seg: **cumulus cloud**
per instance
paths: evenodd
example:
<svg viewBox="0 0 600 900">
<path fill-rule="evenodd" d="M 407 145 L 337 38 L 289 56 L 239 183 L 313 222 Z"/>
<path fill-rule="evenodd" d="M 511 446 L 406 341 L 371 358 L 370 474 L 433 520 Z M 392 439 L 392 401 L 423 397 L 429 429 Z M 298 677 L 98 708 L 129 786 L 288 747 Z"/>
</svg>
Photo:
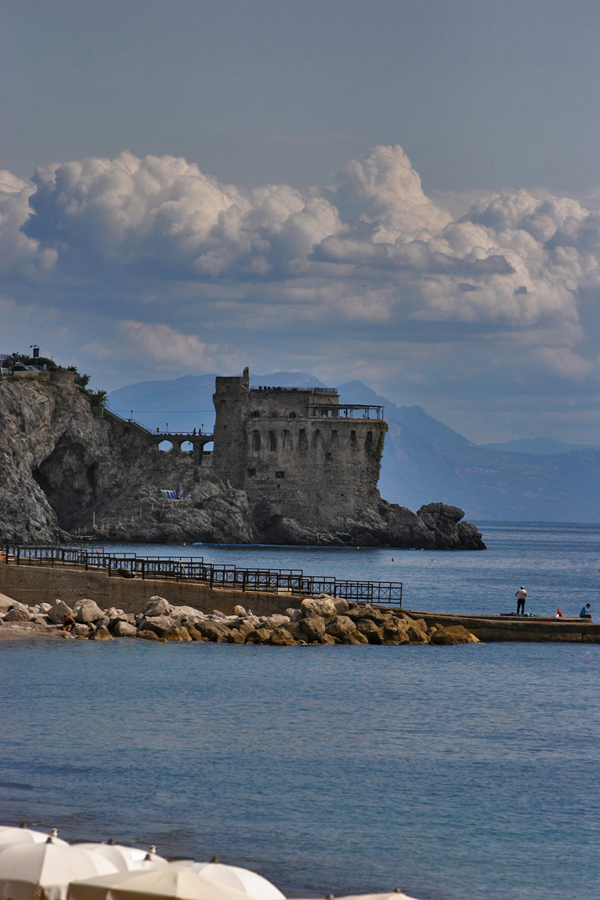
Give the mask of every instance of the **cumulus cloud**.
<svg viewBox="0 0 600 900">
<path fill-rule="evenodd" d="M 214 367 L 214 347 L 210 347 L 194 335 L 184 334 L 179 333 L 167 325 L 159 324 L 152 324 L 126 320 L 121 323 L 121 330 L 127 338 L 130 347 L 134 354 L 138 355 L 142 354 L 149 357 L 151 361 L 159 365 L 166 364 L 169 368 L 174 364 L 184 368 L 190 367 L 199 370 Z"/>
<path fill-rule="evenodd" d="M 503 320 L 526 326 L 548 314 L 571 321 L 576 315 L 576 295 L 579 287 L 598 287 L 600 234 L 597 215 L 588 211 L 579 200 L 563 197 L 536 197 L 523 190 L 481 198 L 458 220 L 425 196 L 420 179 L 401 147 L 376 147 L 362 159 L 349 161 L 335 177 L 333 187 L 303 192 L 288 185 L 267 185 L 251 191 L 222 183 L 182 159 L 168 156 L 139 159 L 126 151 L 114 159 L 90 159 L 38 168 L 30 186 L 6 175 L 2 199 L 1 239 L 12 268 L 19 259 L 24 274 L 35 259 L 40 270 L 54 267 L 61 277 L 131 278 L 198 283 L 281 283 L 324 279 L 330 284 L 366 281 L 368 291 L 396 292 L 396 313 L 428 319 Z"/>
<path fill-rule="evenodd" d="M 270 184 L 254 189 L 223 183 L 182 158 L 148 156 L 141 159 L 126 151 L 113 159 L 93 158 L 41 167 L 27 183 L 6 172 L 0 174 L 0 286 L 16 295 L 34 287 L 40 304 L 45 296 L 60 310 L 92 308 L 95 316 L 118 323 L 116 329 L 147 357 L 198 370 L 223 359 L 223 346 L 246 341 L 267 350 L 270 335 L 277 335 L 279 353 L 300 340 L 320 354 L 325 346 L 364 346 L 366 329 L 381 342 L 428 341 L 432 328 L 444 329 L 444 340 L 464 341 L 474 330 L 497 348 L 508 333 L 517 347 L 525 334 L 529 348 L 528 363 L 567 379 L 597 378 L 597 341 L 585 331 L 583 319 L 594 321 L 600 286 L 600 214 L 597 194 L 576 198 L 535 191 L 474 192 L 446 208 L 425 195 L 419 176 L 401 146 L 381 146 L 341 167 L 329 186 L 303 191 L 286 184 Z M 98 359 L 111 343 L 99 335 L 86 341 Z"/>
</svg>

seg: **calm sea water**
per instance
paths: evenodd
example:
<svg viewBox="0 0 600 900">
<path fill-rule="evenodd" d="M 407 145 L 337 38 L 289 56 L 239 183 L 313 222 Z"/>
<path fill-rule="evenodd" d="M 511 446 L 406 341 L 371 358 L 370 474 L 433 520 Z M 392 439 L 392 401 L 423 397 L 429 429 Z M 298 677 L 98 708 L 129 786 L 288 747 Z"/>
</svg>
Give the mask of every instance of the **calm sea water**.
<svg viewBox="0 0 600 900">
<path fill-rule="evenodd" d="M 596 900 L 600 895 L 600 709 L 600 645 L 467 645 L 459 647 L 331 647 L 273 648 L 116 641 L 110 644 L 37 640 L 0 643 L 0 822 L 57 826 L 62 837 L 156 843 L 163 854 L 234 862 L 262 872 L 285 891 L 301 895 L 401 889 L 426 900 Z M 485 526 L 488 553 L 455 554 L 378 551 L 193 548 L 214 561 L 301 567 L 308 573 L 404 580 L 407 607 L 504 612 L 519 584 L 527 585 L 533 612 L 576 611 L 588 600 L 595 610 L 600 562 L 600 526 Z"/>
</svg>

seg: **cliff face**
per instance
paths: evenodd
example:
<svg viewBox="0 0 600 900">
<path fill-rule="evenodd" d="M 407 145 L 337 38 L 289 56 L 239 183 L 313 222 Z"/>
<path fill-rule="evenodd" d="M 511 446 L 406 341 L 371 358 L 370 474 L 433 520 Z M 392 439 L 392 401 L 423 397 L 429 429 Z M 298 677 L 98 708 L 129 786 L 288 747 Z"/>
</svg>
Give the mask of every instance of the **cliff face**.
<svg viewBox="0 0 600 900">
<path fill-rule="evenodd" d="M 188 454 L 160 451 L 132 424 L 95 416 L 86 398 L 48 381 L 31 379 L 0 381 L 0 538 L 27 541 L 52 541 L 81 533 L 91 534 L 94 512 L 99 539 L 141 542 L 176 542 L 269 543 L 395 546 L 452 549 L 482 549 L 484 545 L 475 527 L 461 522 L 462 510 L 433 503 L 415 513 L 377 498 L 371 506 L 350 517 L 333 517 L 324 532 L 266 509 L 258 502 L 249 503 L 246 491 L 229 487 L 206 467 L 196 467 Z M 161 489 L 181 489 L 185 500 L 174 502 L 162 499 Z"/>
<path fill-rule="evenodd" d="M 79 530 L 92 534 L 93 512 L 102 538 L 142 541 L 182 541 L 249 542 L 254 537 L 244 492 L 226 490 L 209 474 L 195 472 L 188 455 L 160 452 L 133 427 L 94 416 L 86 398 L 45 381 L 3 381 L 0 385 L 0 536 L 25 541 L 49 541 Z M 178 489 L 191 496 L 180 509 L 161 498 L 160 489 Z"/>
</svg>

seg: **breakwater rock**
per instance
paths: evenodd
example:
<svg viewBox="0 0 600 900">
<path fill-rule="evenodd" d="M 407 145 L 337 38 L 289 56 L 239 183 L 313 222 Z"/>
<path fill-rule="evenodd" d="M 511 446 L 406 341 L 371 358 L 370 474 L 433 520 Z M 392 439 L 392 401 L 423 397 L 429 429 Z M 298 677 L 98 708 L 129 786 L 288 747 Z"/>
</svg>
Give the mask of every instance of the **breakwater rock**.
<svg viewBox="0 0 600 900">
<path fill-rule="evenodd" d="M 413 617 L 399 609 L 383 609 L 364 604 L 350 603 L 343 599 L 322 595 L 318 598 L 305 598 L 298 608 L 288 608 L 284 614 L 257 616 L 240 605 L 235 608 L 235 614 L 227 616 L 217 610 L 207 614 L 189 606 L 173 606 L 158 596 L 152 597 L 137 616 L 114 608 L 103 610 L 93 601 L 84 599 L 75 602 L 71 607 L 59 600 L 54 604 L 43 603 L 33 607 L 13 601 L 0 615 L 0 629 L 14 624 L 33 623 L 44 634 L 44 629 L 69 639 L 111 640 L 115 638 L 135 638 L 156 641 L 189 641 L 286 646 L 314 644 L 429 644 L 450 645 L 479 642 L 476 637 L 460 625 L 427 625 L 424 619 Z M 70 631 L 61 631 L 65 615 L 69 617 Z"/>
<path fill-rule="evenodd" d="M 414 512 L 381 499 L 376 490 L 368 506 L 352 517 L 332 515 L 326 529 L 316 530 L 305 523 L 282 515 L 266 514 L 260 503 L 251 504 L 245 490 L 235 489 L 216 476 L 208 466 L 195 465 L 189 453 L 160 451 L 143 428 L 118 418 L 95 413 L 85 396 L 41 377 L 22 379 L 0 379 L 0 538 L 26 542 L 52 542 L 80 534 L 95 535 L 103 541 L 169 543 L 274 543 L 303 545 L 412 547 L 422 549 L 476 550 L 486 548 L 476 527 L 462 521 L 465 512 L 456 507 L 433 502 Z M 184 501 L 165 500 L 161 490 L 180 488 Z M 93 531 L 93 513 L 98 531 Z"/>
</svg>

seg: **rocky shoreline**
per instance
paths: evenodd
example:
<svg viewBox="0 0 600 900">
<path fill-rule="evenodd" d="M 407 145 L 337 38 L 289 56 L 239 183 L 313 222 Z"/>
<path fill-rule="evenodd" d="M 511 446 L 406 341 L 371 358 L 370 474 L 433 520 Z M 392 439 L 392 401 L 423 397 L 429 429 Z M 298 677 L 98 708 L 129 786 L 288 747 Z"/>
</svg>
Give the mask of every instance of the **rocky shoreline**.
<svg viewBox="0 0 600 900">
<path fill-rule="evenodd" d="M 412 617 L 401 609 L 383 609 L 366 604 L 350 603 L 344 599 L 322 595 L 317 598 L 305 598 L 298 608 L 288 608 L 285 614 L 258 616 L 241 606 L 235 606 L 234 615 L 226 615 L 216 609 L 209 614 L 188 606 L 175 606 L 159 596 L 152 596 L 137 615 L 114 608 L 103 610 L 92 599 L 77 600 L 72 607 L 58 599 L 54 604 L 43 603 L 32 607 L 6 598 L 0 618 L 0 636 L 17 632 L 73 639 L 108 641 L 118 638 L 131 638 L 162 642 L 204 642 L 280 646 L 329 645 L 339 644 L 412 645 L 453 645 L 479 642 L 477 638 L 461 625 L 426 624 L 425 619 Z M 74 620 L 70 631 L 63 630 L 63 622 L 67 616 Z"/>
</svg>

